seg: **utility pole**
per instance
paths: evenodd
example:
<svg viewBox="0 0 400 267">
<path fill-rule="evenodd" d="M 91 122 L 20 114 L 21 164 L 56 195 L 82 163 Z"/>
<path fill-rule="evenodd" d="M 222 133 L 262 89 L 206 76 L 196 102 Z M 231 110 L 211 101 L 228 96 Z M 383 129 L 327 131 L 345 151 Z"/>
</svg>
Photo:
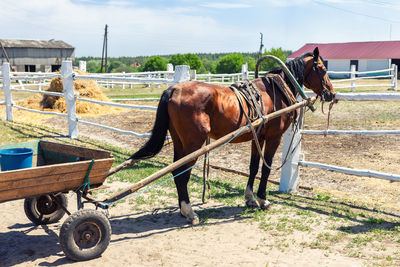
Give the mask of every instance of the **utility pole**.
<svg viewBox="0 0 400 267">
<path fill-rule="evenodd" d="M 108 66 L 107 49 L 108 31 L 108 26 L 106 23 L 105 28 L 105 30 L 103 42 L 103 48 L 102 52 L 101 67 L 100 72 L 103 73 L 103 67 L 105 68 L 105 72 L 108 72 Z"/>
<path fill-rule="evenodd" d="M 263 43 L 263 33 L 260 32 L 260 46 L 259 50 L 258 59 L 260 58 L 262 54 L 262 50 L 264 46 Z"/>
</svg>

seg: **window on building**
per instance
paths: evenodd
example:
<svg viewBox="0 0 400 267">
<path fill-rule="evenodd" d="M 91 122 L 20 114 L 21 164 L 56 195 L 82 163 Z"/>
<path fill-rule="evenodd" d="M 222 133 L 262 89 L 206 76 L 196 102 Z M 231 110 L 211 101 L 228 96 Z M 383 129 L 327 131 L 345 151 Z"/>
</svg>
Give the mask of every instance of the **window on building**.
<svg viewBox="0 0 400 267">
<path fill-rule="evenodd" d="M 56 72 L 60 70 L 61 66 L 62 65 L 51 65 L 51 72 Z"/>
<path fill-rule="evenodd" d="M 25 65 L 25 72 L 36 72 L 36 65 Z"/>
</svg>

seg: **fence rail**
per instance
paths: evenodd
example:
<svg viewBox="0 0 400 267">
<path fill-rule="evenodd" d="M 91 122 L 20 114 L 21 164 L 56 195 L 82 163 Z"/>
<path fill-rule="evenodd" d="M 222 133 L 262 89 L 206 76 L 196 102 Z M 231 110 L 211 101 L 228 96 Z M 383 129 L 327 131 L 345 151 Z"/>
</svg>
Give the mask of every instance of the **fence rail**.
<svg viewBox="0 0 400 267">
<path fill-rule="evenodd" d="M 6 118 L 9 122 L 13 120 L 13 108 L 43 114 L 67 117 L 69 134 L 70 138 L 75 138 L 79 136 L 78 123 L 99 127 L 106 129 L 115 131 L 119 133 L 127 134 L 142 138 L 148 138 L 152 134 L 148 133 L 141 134 L 131 131 L 127 131 L 108 126 L 95 123 L 83 120 L 76 114 L 76 101 L 81 101 L 104 105 L 126 108 L 148 110 L 157 110 L 157 107 L 141 105 L 135 105 L 101 101 L 97 100 L 79 97 L 79 92 L 74 92 L 73 79 L 105 80 L 119 83 L 124 82 L 137 82 L 154 83 L 152 82 L 171 84 L 189 80 L 189 66 L 176 66 L 175 72 L 162 72 L 160 73 L 169 75 L 173 74 L 172 78 L 170 77 L 164 79 L 158 78 L 138 78 L 126 77 L 123 75 L 116 75 L 120 77 L 111 77 L 108 75 L 78 75 L 72 72 L 72 61 L 63 61 L 62 66 L 61 73 L 39 75 L 30 73 L 23 73 L 23 76 L 15 76 L 10 70 L 9 63 L 3 63 L 2 70 L 2 74 L 3 88 L 6 101 L 0 102 L 6 106 Z M 51 95 L 66 98 L 67 113 L 62 113 L 50 111 L 45 111 L 32 109 L 16 105 L 12 100 L 12 91 Z M 11 86 L 11 80 L 25 80 L 32 81 L 43 80 L 45 76 L 46 79 L 50 78 L 61 77 L 63 80 L 63 93 L 28 89 L 22 88 L 18 88 L 18 86 Z M 155 72 L 150 74 L 156 74 Z"/>
<path fill-rule="evenodd" d="M 289 128 L 285 133 L 283 139 L 283 146 L 282 159 L 287 158 L 286 162 L 282 162 L 281 181 L 279 190 L 283 192 L 291 192 L 297 190 L 299 175 L 299 166 L 320 168 L 331 171 L 335 171 L 353 175 L 373 177 L 382 179 L 386 179 L 394 181 L 400 181 L 400 175 L 384 173 L 370 170 L 360 170 L 325 164 L 305 161 L 304 159 L 300 160 L 301 148 L 301 134 L 316 134 L 321 135 L 325 134 L 346 135 L 366 135 L 370 136 L 385 135 L 400 135 L 400 130 L 307 130 L 301 129 L 301 122 L 299 127 L 295 129 Z M 360 94 L 350 93 L 338 93 L 337 96 L 339 99 L 351 101 L 359 100 L 378 101 L 400 101 L 400 93 L 386 93 L 382 94 L 372 93 L 364 93 Z M 308 96 L 315 95 L 311 92 L 305 92 Z M 298 144 L 293 150 L 291 144 Z M 298 119 L 302 121 L 303 117 Z"/>
</svg>

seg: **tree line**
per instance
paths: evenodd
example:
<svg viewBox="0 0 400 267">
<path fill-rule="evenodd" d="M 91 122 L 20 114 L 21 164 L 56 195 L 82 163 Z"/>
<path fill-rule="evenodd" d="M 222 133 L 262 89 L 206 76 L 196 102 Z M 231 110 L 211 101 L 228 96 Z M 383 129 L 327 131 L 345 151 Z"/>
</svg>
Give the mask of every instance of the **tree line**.
<svg viewBox="0 0 400 267">
<path fill-rule="evenodd" d="M 252 53 L 194 53 L 167 55 L 146 56 L 128 57 L 118 57 L 108 58 L 108 72 L 112 73 L 154 71 L 162 71 L 166 70 L 166 66 L 169 62 L 174 65 L 189 65 L 191 69 L 196 69 L 196 73 L 237 73 L 241 72 L 241 65 L 247 62 L 249 71 L 254 71 L 258 57 L 258 53 Z M 91 73 L 97 73 L 101 72 L 101 58 L 97 57 L 77 57 L 75 63 L 78 65 L 81 60 L 86 62 L 87 71 Z M 268 54 L 276 56 L 285 62 L 288 55 L 293 52 L 279 48 L 272 48 L 269 50 L 265 50 L 263 55 Z M 278 65 L 268 59 L 262 63 L 261 70 L 267 71 Z"/>
</svg>

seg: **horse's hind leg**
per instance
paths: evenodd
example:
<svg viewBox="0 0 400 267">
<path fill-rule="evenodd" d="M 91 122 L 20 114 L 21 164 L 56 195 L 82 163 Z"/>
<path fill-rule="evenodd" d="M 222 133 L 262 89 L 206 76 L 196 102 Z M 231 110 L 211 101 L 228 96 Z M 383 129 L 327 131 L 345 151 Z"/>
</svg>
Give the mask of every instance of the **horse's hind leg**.
<svg viewBox="0 0 400 267">
<path fill-rule="evenodd" d="M 259 169 L 260 156 L 258 151 L 256 147 L 255 141 L 252 141 L 251 155 L 250 164 L 250 172 L 248 182 L 244 193 L 246 206 L 249 208 L 257 208 L 259 207 L 254 197 L 253 190 L 254 181 Z M 263 139 L 259 139 L 260 145 L 262 148 L 264 141 Z"/>
<path fill-rule="evenodd" d="M 260 182 L 259 187 L 257 193 L 257 200 L 259 204 L 261 209 L 265 209 L 269 208 L 270 204 L 270 203 L 266 198 L 266 190 L 269 174 L 270 176 L 272 161 L 274 156 L 279 146 L 281 140 L 281 136 L 274 138 L 269 138 L 266 142 L 264 152 L 264 159 L 268 166 L 265 166 L 265 164 L 263 164 L 262 169 L 262 173 Z"/>
<path fill-rule="evenodd" d="M 195 164 L 198 158 L 194 158 L 192 161 L 171 172 L 175 176 L 174 181 L 175 182 L 178 194 L 178 201 L 181 213 L 190 223 L 195 224 L 199 224 L 199 217 L 193 210 L 190 203 L 188 191 L 187 186 L 191 173 L 191 169 L 186 170 Z M 170 132 L 173 140 L 174 146 L 174 162 L 198 149 L 201 147 L 205 140 L 206 136 L 201 136 L 196 138 L 192 141 L 185 144 L 181 140 L 175 130 L 170 128 Z"/>
</svg>

